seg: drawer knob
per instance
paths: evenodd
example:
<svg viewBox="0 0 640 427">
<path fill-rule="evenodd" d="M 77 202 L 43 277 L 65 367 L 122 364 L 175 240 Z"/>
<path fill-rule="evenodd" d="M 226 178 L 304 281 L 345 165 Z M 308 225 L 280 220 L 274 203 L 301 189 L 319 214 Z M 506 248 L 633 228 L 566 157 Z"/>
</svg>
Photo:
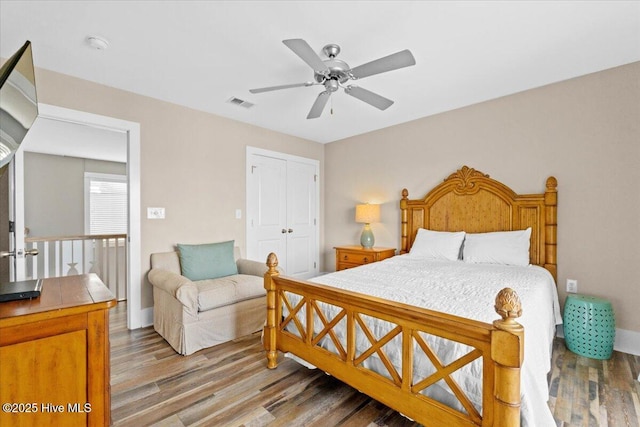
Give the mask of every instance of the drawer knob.
<svg viewBox="0 0 640 427">
<path fill-rule="evenodd" d="M 365 256 L 363 260 L 366 264 L 368 262 L 368 258 L 366 257 Z"/>
<path fill-rule="evenodd" d="M 343 257 L 344 260 L 348 260 L 348 255 L 344 255 L 344 259 Z"/>
</svg>

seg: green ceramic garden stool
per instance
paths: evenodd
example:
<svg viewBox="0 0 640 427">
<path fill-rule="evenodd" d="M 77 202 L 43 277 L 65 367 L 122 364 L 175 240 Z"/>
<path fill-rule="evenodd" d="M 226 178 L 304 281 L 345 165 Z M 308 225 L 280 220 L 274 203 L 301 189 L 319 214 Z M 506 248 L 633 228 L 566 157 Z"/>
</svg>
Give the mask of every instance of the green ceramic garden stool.
<svg viewBox="0 0 640 427">
<path fill-rule="evenodd" d="M 564 332 L 567 348 L 578 355 L 601 360 L 609 359 L 612 355 L 615 335 L 615 319 L 611 303 L 605 299 L 586 295 L 572 294 L 567 296 L 565 303 L 563 320 L 564 324 Z"/>
</svg>

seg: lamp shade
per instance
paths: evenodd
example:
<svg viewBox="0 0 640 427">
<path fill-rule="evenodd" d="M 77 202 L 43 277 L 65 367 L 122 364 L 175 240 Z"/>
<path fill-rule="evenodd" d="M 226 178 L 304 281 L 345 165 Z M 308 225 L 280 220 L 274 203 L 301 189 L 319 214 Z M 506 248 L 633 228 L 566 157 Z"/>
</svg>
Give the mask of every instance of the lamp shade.
<svg viewBox="0 0 640 427">
<path fill-rule="evenodd" d="M 355 218 L 356 223 L 364 223 L 366 224 L 378 222 L 380 221 L 380 205 L 374 204 L 360 204 L 356 205 Z"/>
</svg>

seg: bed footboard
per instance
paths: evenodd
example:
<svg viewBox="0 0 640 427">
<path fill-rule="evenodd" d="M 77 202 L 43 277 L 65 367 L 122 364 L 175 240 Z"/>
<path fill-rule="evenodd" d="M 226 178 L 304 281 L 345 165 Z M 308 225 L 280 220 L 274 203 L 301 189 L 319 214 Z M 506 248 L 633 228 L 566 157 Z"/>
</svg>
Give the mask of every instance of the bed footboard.
<svg viewBox="0 0 640 427">
<path fill-rule="evenodd" d="M 524 329 L 515 319 L 521 315 L 520 301 L 515 291 L 505 288 L 496 296 L 495 309 L 502 318 L 489 324 L 318 284 L 281 277 L 276 269 L 277 257 L 272 252 L 267 259 L 268 270 L 264 277 L 264 285 L 267 292 L 267 320 L 264 332 L 264 344 L 269 369 L 277 368 L 278 352 L 289 352 L 410 418 L 426 425 L 520 427 L 520 370 L 523 360 Z M 477 359 L 481 359 L 482 393 L 482 409 L 478 410 L 456 379 L 456 372 Z M 440 340 L 450 340 L 467 346 L 469 352 L 453 360 L 442 360 L 433 347 L 433 336 Z M 457 409 L 446 405 L 426 395 L 424 391 L 437 383 L 444 383 L 459 403 Z M 414 370 L 415 357 L 427 358 L 432 365 L 433 372 L 421 379 Z M 382 320 L 388 327 L 382 335 L 369 327 L 371 318 Z M 397 360 L 390 356 L 387 345 L 393 341 L 399 345 L 401 354 Z M 367 363 L 373 357 L 381 369 L 374 371 Z M 367 341 L 366 348 L 356 348 L 356 341 Z M 333 315 L 329 316 L 324 308 L 331 306 Z M 344 332 L 337 332 L 337 325 L 341 325 Z"/>
</svg>

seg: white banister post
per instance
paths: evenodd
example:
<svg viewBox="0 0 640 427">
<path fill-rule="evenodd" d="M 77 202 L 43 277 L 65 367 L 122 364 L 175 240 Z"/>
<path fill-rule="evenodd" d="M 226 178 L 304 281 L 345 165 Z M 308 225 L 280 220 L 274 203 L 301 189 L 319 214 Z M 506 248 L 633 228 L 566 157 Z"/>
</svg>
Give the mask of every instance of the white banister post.
<svg viewBox="0 0 640 427">
<path fill-rule="evenodd" d="M 120 295 L 119 294 L 120 287 L 119 286 L 120 279 L 119 268 L 120 263 L 119 260 L 119 240 L 118 238 L 114 238 L 115 254 L 115 289 L 116 299 L 119 299 Z"/>
<path fill-rule="evenodd" d="M 46 278 L 50 277 L 49 264 L 49 243 L 48 241 L 44 241 L 43 254 L 43 274 L 44 278 Z"/>
</svg>

